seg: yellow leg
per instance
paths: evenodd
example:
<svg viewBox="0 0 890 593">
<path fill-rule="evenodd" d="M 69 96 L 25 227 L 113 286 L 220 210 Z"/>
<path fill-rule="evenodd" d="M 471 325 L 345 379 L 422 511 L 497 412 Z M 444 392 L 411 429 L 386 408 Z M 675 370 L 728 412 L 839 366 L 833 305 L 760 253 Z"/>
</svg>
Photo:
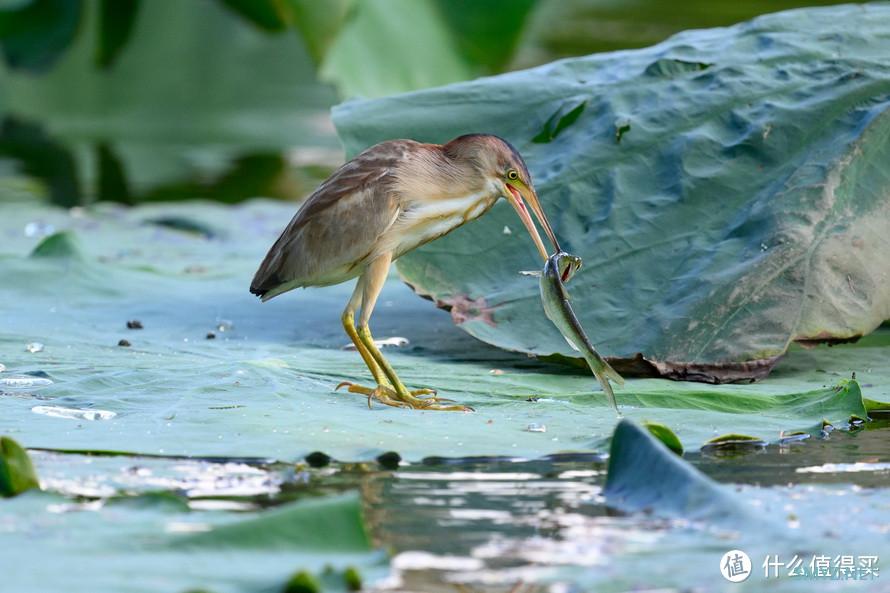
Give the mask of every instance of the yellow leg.
<svg viewBox="0 0 890 593">
<path fill-rule="evenodd" d="M 374 388 L 357 385 L 347 381 L 342 382 L 336 386 L 335 391 L 346 386 L 350 392 L 368 396 L 369 407 L 372 396 L 392 405 L 402 405 L 386 395 L 395 393 L 389 380 L 359 337 L 354 322 L 354 314 L 362 299 L 364 283 L 364 278 L 360 278 L 350 299 L 341 317 L 341 321 L 345 330 L 374 378 L 378 387 Z M 411 390 L 412 395 L 421 395 L 436 394 L 435 390 L 429 389 Z"/>
<path fill-rule="evenodd" d="M 369 264 L 362 276 L 357 289 L 361 289 L 362 309 L 355 338 L 350 334 L 378 384 L 376 390 L 355 385 L 342 383 L 338 386 L 349 385 L 349 392 L 367 394 L 369 401 L 373 397 L 382 403 L 393 406 L 437 410 L 466 411 L 472 409 L 458 405 L 441 405 L 441 402 L 450 401 L 435 397 L 435 391 L 430 389 L 408 390 L 374 342 L 368 323 L 385 280 L 391 263 L 391 254 L 384 254 Z M 383 381 L 375 372 L 375 368 L 368 359 L 372 361 L 383 376 Z M 354 305 L 355 294 L 349 305 Z M 430 397 L 417 397 L 426 395 Z"/>
<path fill-rule="evenodd" d="M 348 304 L 341 317 L 342 324 L 347 334 L 355 346 L 378 385 L 389 385 L 389 382 L 385 375 L 359 338 L 354 323 L 354 313 L 360 302 L 362 296 L 364 283 L 363 279 L 359 279 Z M 338 387 L 343 386 L 343 382 Z"/>
</svg>

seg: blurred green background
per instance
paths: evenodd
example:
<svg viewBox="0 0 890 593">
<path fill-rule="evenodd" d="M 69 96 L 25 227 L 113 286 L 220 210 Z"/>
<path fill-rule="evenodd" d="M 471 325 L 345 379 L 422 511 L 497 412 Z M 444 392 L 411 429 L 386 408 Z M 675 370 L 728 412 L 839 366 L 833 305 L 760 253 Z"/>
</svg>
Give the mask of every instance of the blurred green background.
<svg viewBox="0 0 890 593">
<path fill-rule="evenodd" d="M 0 0 L 0 44 L 4 58 L 0 70 L 0 197 L 31 195 L 68 207 L 104 200 L 131 204 L 145 201 L 199 199 L 235 202 L 259 196 L 300 200 L 343 160 L 328 113 L 330 105 L 355 96 L 380 96 L 534 66 L 564 57 L 650 45 L 684 29 L 729 25 L 759 14 L 826 2 L 777 0 L 664 2 L 651 0 L 152 0 Z"/>
</svg>

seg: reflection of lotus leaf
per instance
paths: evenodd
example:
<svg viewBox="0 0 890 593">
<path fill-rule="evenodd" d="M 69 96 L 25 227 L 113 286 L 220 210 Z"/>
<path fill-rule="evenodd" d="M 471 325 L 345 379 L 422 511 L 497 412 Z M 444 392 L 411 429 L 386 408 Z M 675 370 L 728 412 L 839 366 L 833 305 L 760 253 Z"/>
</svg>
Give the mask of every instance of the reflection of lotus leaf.
<svg viewBox="0 0 890 593">
<path fill-rule="evenodd" d="M 721 381 L 764 377 L 793 340 L 841 340 L 868 333 L 890 316 L 889 250 L 890 132 L 890 5 L 867 5 L 804 10 L 768 15 L 731 28 L 687 32 L 647 49 L 566 60 L 526 71 L 388 98 L 347 103 L 334 110 L 335 122 L 350 154 L 385 138 L 406 137 L 438 142 L 466 132 L 494 132 L 512 141 L 525 156 L 564 248 L 584 257 L 586 265 L 571 286 L 575 309 L 599 350 L 621 360 L 618 369 L 703 381 Z M 537 261 L 530 240 L 521 234 L 500 232 L 516 218 L 507 208 L 496 208 L 492 214 L 400 259 L 399 272 L 415 290 L 447 308 L 473 302 L 476 315 L 460 306 L 459 325 L 477 338 L 504 348 L 536 354 L 573 354 L 542 314 L 535 283 L 517 274 Z"/>
</svg>

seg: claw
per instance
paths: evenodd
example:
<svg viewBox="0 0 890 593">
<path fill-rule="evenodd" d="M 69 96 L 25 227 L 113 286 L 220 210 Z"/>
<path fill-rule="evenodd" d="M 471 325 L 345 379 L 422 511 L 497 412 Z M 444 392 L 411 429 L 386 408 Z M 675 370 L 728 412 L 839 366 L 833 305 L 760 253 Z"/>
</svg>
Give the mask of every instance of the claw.
<svg viewBox="0 0 890 593">
<path fill-rule="evenodd" d="M 358 385 L 348 381 L 342 381 L 333 389 L 336 391 L 346 386 L 348 392 L 366 396 L 369 409 L 371 409 L 372 398 L 385 405 L 402 408 L 412 408 L 424 410 L 447 411 L 476 411 L 468 406 L 458 405 L 454 400 L 437 397 L 437 390 L 429 388 L 422 388 L 410 391 L 408 400 L 399 396 L 399 392 L 393 387 L 389 385 L 379 385 L 373 388 Z M 444 403 L 456 404 L 457 405 L 440 405 Z"/>
</svg>

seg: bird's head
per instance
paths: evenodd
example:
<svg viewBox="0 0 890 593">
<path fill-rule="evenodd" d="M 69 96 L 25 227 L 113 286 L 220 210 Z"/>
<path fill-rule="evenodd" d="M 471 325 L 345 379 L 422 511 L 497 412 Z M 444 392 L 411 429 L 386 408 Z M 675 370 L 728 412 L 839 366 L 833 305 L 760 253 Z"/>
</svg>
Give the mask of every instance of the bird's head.
<svg viewBox="0 0 890 593">
<path fill-rule="evenodd" d="M 532 238 L 543 259 L 548 260 L 548 252 L 543 243 L 529 212 L 530 208 L 557 252 L 562 251 L 534 188 L 529 171 L 522 157 L 510 143 L 494 135 L 473 134 L 459 137 L 445 145 L 446 152 L 458 158 L 471 162 L 476 170 L 485 180 L 488 186 L 494 188 L 513 206 Z"/>
</svg>

